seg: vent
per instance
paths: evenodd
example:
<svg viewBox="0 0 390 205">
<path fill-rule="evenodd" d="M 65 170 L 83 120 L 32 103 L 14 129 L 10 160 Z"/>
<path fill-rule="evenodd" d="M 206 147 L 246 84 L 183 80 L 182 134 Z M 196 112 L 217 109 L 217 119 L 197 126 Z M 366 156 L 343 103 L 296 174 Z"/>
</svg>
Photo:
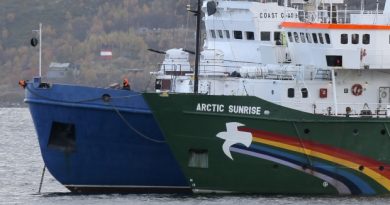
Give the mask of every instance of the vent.
<svg viewBox="0 0 390 205">
<path fill-rule="evenodd" d="M 57 149 L 66 152 L 74 152 L 76 148 L 76 144 L 75 125 L 73 124 L 67 123 L 53 122 L 52 124 L 49 141 L 48 144 L 48 148 Z"/>
<path fill-rule="evenodd" d="M 195 168 L 208 168 L 208 150 L 202 149 L 190 149 L 189 152 L 189 156 L 188 167 Z"/>
</svg>

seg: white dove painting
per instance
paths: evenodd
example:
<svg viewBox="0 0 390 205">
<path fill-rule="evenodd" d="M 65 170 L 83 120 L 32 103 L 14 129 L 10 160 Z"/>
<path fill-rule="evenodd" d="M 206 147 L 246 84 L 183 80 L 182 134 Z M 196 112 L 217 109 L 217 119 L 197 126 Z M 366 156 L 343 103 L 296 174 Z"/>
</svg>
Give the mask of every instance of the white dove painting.
<svg viewBox="0 0 390 205">
<path fill-rule="evenodd" d="M 233 158 L 230 151 L 230 147 L 233 145 L 238 144 L 242 144 L 248 147 L 251 145 L 252 141 L 252 134 L 248 132 L 239 131 L 237 127 L 244 126 L 246 125 L 236 122 L 228 122 L 230 123 L 226 123 L 226 132 L 221 132 L 216 135 L 217 137 L 222 139 L 225 140 L 225 141 L 222 147 L 224 153 L 232 160 L 233 160 Z"/>
</svg>

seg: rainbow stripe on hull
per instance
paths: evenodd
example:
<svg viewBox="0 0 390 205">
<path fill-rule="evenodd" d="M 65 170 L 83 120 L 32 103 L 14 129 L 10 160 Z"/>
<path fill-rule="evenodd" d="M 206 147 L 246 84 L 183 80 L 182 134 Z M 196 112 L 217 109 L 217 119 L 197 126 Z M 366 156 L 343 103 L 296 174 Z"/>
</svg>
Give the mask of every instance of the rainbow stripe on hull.
<svg viewBox="0 0 390 205">
<path fill-rule="evenodd" d="M 373 195 L 377 193 L 362 177 L 368 178 L 382 186 L 384 189 L 389 190 L 389 178 L 390 174 L 389 170 L 389 166 L 374 160 L 340 149 L 325 145 L 320 144 L 306 140 L 299 141 L 299 139 L 244 127 L 242 127 L 238 130 L 252 133 L 253 139 L 252 145 L 248 148 L 240 145 L 235 145 L 230 151 L 269 161 L 292 168 L 321 179 L 328 183 L 337 189 L 340 194 L 356 194 Z M 357 172 L 362 174 L 357 175 Z"/>
</svg>

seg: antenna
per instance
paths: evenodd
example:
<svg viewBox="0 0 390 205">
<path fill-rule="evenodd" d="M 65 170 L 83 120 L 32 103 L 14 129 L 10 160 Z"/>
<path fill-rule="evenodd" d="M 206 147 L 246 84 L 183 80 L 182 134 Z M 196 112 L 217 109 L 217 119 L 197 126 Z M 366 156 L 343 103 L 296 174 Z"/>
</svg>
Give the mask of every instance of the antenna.
<svg viewBox="0 0 390 205">
<path fill-rule="evenodd" d="M 149 49 L 151 48 L 147 49 L 148 51 L 160 54 L 167 54 L 165 53 L 167 52 L 154 49 Z"/>
<path fill-rule="evenodd" d="M 379 0 L 377 0 L 376 3 L 376 15 L 378 15 L 379 9 Z"/>
</svg>

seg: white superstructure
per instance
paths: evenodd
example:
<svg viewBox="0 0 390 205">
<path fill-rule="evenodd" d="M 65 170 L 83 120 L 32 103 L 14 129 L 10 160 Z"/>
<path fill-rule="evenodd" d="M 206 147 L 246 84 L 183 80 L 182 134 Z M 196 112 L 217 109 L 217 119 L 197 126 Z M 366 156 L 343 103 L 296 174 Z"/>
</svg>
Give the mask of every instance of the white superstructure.
<svg viewBox="0 0 390 205">
<path fill-rule="evenodd" d="M 324 21 L 319 18 L 306 18 L 311 15 L 323 17 L 324 10 L 316 8 L 310 10 L 298 11 L 290 7 L 281 6 L 276 3 L 264 3 L 215 0 L 217 7 L 217 13 L 207 16 L 207 1 L 202 8 L 206 13 L 205 19 L 207 36 L 200 63 L 199 92 L 203 94 L 214 95 L 246 95 L 255 96 L 277 104 L 310 113 L 332 115 L 337 115 L 356 117 L 364 116 L 377 117 L 385 117 L 390 116 L 390 60 L 387 56 L 390 52 L 390 19 L 389 4 L 386 3 L 385 12 L 375 11 L 349 14 L 348 21 Z M 193 92 L 193 73 L 186 73 L 175 78 L 171 77 L 172 85 L 168 90 L 172 92 Z M 321 2 L 322 9 L 326 7 L 324 2 Z"/>
<path fill-rule="evenodd" d="M 224 60 L 228 63 L 241 65 L 244 63 L 248 64 L 271 63 L 281 63 L 289 60 L 286 49 L 285 41 L 283 40 L 282 31 L 278 24 L 285 21 L 298 21 L 298 13 L 295 9 L 278 5 L 277 3 L 266 3 L 237 1 L 217 1 L 217 12 L 209 17 L 207 14 L 207 2 L 204 3 L 203 10 L 206 14 L 204 20 L 206 27 L 206 31 L 205 50 L 221 50 L 224 54 Z"/>
</svg>

